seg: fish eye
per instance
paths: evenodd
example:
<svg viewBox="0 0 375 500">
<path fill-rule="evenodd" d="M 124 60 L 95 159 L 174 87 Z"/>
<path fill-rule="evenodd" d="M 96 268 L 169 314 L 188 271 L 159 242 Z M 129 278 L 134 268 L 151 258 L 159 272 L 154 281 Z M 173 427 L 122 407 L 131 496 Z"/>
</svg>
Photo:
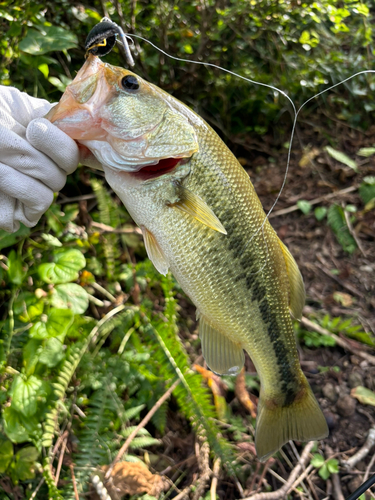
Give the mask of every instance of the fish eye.
<svg viewBox="0 0 375 500">
<path fill-rule="evenodd" d="M 126 75 L 126 76 L 122 78 L 121 83 L 122 88 L 125 90 L 133 92 L 137 91 L 140 87 L 140 84 L 137 78 L 133 75 Z"/>
</svg>

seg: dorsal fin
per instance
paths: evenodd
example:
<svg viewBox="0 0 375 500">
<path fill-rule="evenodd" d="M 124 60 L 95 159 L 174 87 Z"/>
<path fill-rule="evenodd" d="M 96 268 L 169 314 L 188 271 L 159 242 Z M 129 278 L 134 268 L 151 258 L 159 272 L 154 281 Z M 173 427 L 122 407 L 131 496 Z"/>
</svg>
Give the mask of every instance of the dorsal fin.
<svg viewBox="0 0 375 500">
<path fill-rule="evenodd" d="M 244 364 L 244 354 L 242 346 L 233 342 L 230 339 L 210 325 L 204 316 L 200 315 L 199 324 L 199 334 L 201 341 L 203 355 L 207 364 L 212 371 L 220 375 L 238 375 Z"/>
<path fill-rule="evenodd" d="M 149 258 L 155 267 L 161 274 L 166 275 L 168 271 L 169 265 L 167 260 L 157 241 L 152 233 L 148 229 L 143 226 L 140 227 L 142 231 L 144 239 L 145 247 Z"/>
<path fill-rule="evenodd" d="M 278 240 L 284 256 L 289 282 L 289 306 L 291 313 L 295 319 L 301 320 L 302 315 L 302 310 L 304 306 L 306 297 L 303 279 L 297 264 L 295 260 L 288 249 L 280 239 Z"/>
</svg>

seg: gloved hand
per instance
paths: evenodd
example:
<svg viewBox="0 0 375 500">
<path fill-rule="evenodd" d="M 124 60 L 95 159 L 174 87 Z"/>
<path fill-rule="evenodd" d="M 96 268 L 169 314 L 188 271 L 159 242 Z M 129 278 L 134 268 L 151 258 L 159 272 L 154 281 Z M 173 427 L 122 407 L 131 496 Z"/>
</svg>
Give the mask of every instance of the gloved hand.
<svg viewBox="0 0 375 500">
<path fill-rule="evenodd" d="M 14 88 L 0 86 L 0 228 L 10 232 L 18 230 L 20 221 L 28 227 L 34 226 L 53 201 L 53 193 L 60 190 L 66 182 L 66 176 L 75 170 L 79 161 L 79 154 L 77 143 L 43 117 L 52 106 L 48 101 L 31 97 Z"/>
</svg>

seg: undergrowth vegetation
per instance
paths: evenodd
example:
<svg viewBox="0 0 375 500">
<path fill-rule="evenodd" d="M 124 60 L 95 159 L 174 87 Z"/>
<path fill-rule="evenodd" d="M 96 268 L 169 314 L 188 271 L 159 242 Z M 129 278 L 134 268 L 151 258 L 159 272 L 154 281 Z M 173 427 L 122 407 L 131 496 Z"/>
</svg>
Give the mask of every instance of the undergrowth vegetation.
<svg viewBox="0 0 375 500">
<path fill-rule="evenodd" d="M 245 484 L 251 465 L 240 457 L 243 450 L 254 452 L 252 433 L 255 420 L 247 414 L 245 419 L 231 410 L 237 383 L 230 377 L 222 382 L 232 401 L 228 404 L 213 379 L 191 368 L 200 346 L 190 311 L 182 311 L 176 296 L 186 301 L 172 275 L 161 276 L 147 259 L 140 231 L 135 228 L 127 211 L 110 192 L 100 175 L 81 168 L 68 179 L 67 186 L 35 228 L 22 227 L 14 235 L 0 231 L 0 402 L 2 409 L 0 427 L 0 499 L 29 498 L 39 486 L 41 498 L 76 499 L 72 476 L 80 494 L 89 492 L 92 476 L 114 460 L 124 442 L 145 415 L 177 380 L 171 401 L 165 401 L 152 417 L 148 428 L 139 429 L 123 459 L 138 463 L 156 455 L 167 430 L 170 405 L 181 428 L 209 443 L 209 460 L 219 462 L 236 484 Z M 107 13 L 127 31 L 140 34 L 174 55 L 220 64 L 247 77 L 281 87 L 299 104 L 327 86 L 369 66 L 373 58 L 373 8 L 370 2 L 324 0 L 320 2 L 227 1 L 187 2 L 91 2 L 89 6 L 61 0 L 43 2 L 18 0 L 14 2 L 0 2 L 0 84 L 13 85 L 35 96 L 57 101 L 82 64 L 85 38 L 92 27 Z M 136 39 L 137 72 L 195 108 L 239 152 L 258 150 L 265 154 L 261 138 L 268 132 L 278 148 L 289 139 L 290 110 L 279 93 L 249 85 L 215 69 L 205 69 L 171 61 Z M 357 204 L 330 201 L 314 204 L 301 198 L 296 204 L 306 217 L 313 214 L 320 228 L 331 229 L 345 254 L 359 252 L 356 226 L 375 209 L 375 176 L 362 174 L 362 158 L 373 159 L 375 144 L 357 150 L 350 156 L 339 150 L 336 137 L 328 137 L 324 154 L 353 173 Z M 345 88 L 325 96 L 323 101 L 333 118 L 351 127 L 369 128 L 375 107 L 373 75 L 366 75 L 347 83 Z M 320 327 L 373 347 L 375 338 L 358 323 L 358 313 L 349 318 L 321 313 L 312 315 L 313 322 Z M 299 341 L 308 348 L 334 347 L 335 339 L 296 325 Z M 337 460 L 315 454 L 312 463 L 323 480 L 338 472 Z M 259 395 L 259 380 L 255 374 L 246 375 L 244 384 Z M 116 49 L 106 59 L 109 63 L 124 64 Z M 68 459 L 59 462 L 62 446 L 69 449 Z M 307 122 L 316 109 L 314 103 L 305 110 Z M 190 328 L 192 335 L 182 339 L 180 333 Z M 344 296 L 336 295 L 337 304 Z"/>
</svg>

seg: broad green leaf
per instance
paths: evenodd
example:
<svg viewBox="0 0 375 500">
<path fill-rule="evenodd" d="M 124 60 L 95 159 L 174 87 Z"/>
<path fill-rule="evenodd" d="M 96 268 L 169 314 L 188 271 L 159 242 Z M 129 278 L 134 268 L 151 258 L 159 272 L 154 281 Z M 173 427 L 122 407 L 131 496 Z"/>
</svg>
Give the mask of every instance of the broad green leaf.
<svg viewBox="0 0 375 500">
<path fill-rule="evenodd" d="M 327 212 L 327 208 L 325 207 L 317 207 L 316 209 L 315 207 L 314 213 L 317 220 L 320 221 L 326 216 Z"/>
<path fill-rule="evenodd" d="M 9 439 L 14 443 L 21 443 L 29 440 L 29 433 L 24 426 L 21 419 L 21 415 L 12 407 L 6 407 L 3 411 L 4 430 Z"/>
<path fill-rule="evenodd" d="M 77 284 L 71 283 L 57 285 L 54 289 L 51 296 L 51 303 L 54 307 L 61 308 L 67 308 L 71 309 L 74 314 L 83 314 L 88 307 L 89 303 L 88 295 L 85 289 L 81 286 Z"/>
<path fill-rule="evenodd" d="M 310 464 L 317 468 L 322 466 L 324 463 L 324 457 L 319 454 L 320 453 L 315 453 L 312 458 Z"/>
<path fill-rule="evenodd" d="M 38 353 L 39 348 L 41 344 L 40 340 L 35 339 L 31 339 L 23 346 L 23 363 L 25 368 L 25 372 L 26 376 L 32 375 L 33 374 L 39 358 Z"/>
<path fill-rule="evenodd" d="M 318 473 L 320 477 L 324 480 L 327 480 L 330 476 L 330 472 L 328 468 L 327 464 L 325 464 L 319 469 Z"/>
<path fill-rule="evenodd" d="M 337 459 L 332 458 L 327 461 L 327 466 L 328 470 L 331 474 L 338 473 L 339 471 L 339 463 Z"/>
<path fill-rule="evenodd" d="M 49 338 L 45 343 L 42 348 L 40 352 L 39 358 L 39 362 L 44 364 L 49 367 L 53 367 L 57 365 L 63 358 L 65 353 L 64 354 L 63 344 L 56 338 Z"/>
<path fill-rule="evenodd" d="M 68 309 L 64 309 L 52 308 L 49 313 L 48 317 L 47 322 L 40 321 L 34 324 L 30 330 L 30 337 L 32 338 L 41 340 L 51 338 L 58 338 L 62 343 L 69 328 L 73 321 L 73 317 L 74 315 L 72 311 Z"/>
<path fill-rule="evenodd" d="M 344 153 L 340 151 L 336 150 L 329 146 L 328 145 L 325 149 L 331 157 L 353 169 L 354 171 L 358 172 L 358 168 L 356 162 L 350 158 Z"/>
<path fill-rule="evenodd" d="M 29 417 L 35 414 L 37 410 L 37 401 L 38 397 L 45 396 L 46 392 L 45 384 L 39 377 L 32 375 L 25 379 L 22 375 L 18 375 L 13 382 L 11 391 L 12 393 L 12 407 L 21 413 L 26 417 Z"/>
<path fill-rule="evenodd" d="M 297 201 L 297 203 L 298 208 L 306 215 L 309 213 L 310 213 L 312 207 L 311 203 L 305 200 L 301 200 Z"/>
<path fill-rule="evenodd" d="M 8 275 L 11 282 L 17 285 L 21 285 L 26 275 L 26 271 L 24 269 L 25 266 L 20 256 L 13 249 L 8 256 L 8 268 L 9 266 Z"/>
<path fill-rule="evenodd" d="M 78 249 L 69 249 L 67 250 L 54 253 L 54 262 L 42 264 L 38 267 L 38 272 L 42 280 L 48 283 L 60 284 L 76 280 L 78 277 L 78 272 L 85 267 L 86 263 L 85 257 L 83 255 Z"/>
<path fill-rule="evenodd" d="M 19 47 L 23 52 L 34 55 L 41 55 L 49 52 L 66 50 L 77 47 L 78 44 L 76 35 L 70 31 L 64 29 L 60 27 L 52 26 L 47 27 L 43 27 L 41 32 L 32 28 L 28 30 L 26 37 L 20 42 Z"/>
<path fill-rule="evenodd" d="M 39 455 L 38 450 L 34 447 L 29 446 L 21 449 L 22 450 L 18 451 L 15 457 L 14 471 L 13 472 L 17 479 L 23 481 L 34 478 L 35 476 L 35 471 L 36 461 Z"/>
<path fill-rule="evenodd" d="M 369 389 L 366 388 L 362 386 L 358 386 L 354 388 L 353 388 L 351 392 L 351 396 L 357 399 L 361 404 L 365 404 L 373 406 L 375 406 L 375 393 Z"/>
<path fill-rule="evenodd" d="M 30 229 L 25 226 L 22 223 L 19 230 L 13 233 L 9 233 L 3 230 L 0 230 L 0 250 L 7 247 L 15 245 L 18 241 L 27 237 L 30 233 Z"/>
<path fill-rule="evenodd" d="M 8 467 L 12 459 L 14 454 L 13 445 L 11 441 L 6 437 L 2 434 L 0 434 L 0 473 L 4 473 Z"/>
</svg>

